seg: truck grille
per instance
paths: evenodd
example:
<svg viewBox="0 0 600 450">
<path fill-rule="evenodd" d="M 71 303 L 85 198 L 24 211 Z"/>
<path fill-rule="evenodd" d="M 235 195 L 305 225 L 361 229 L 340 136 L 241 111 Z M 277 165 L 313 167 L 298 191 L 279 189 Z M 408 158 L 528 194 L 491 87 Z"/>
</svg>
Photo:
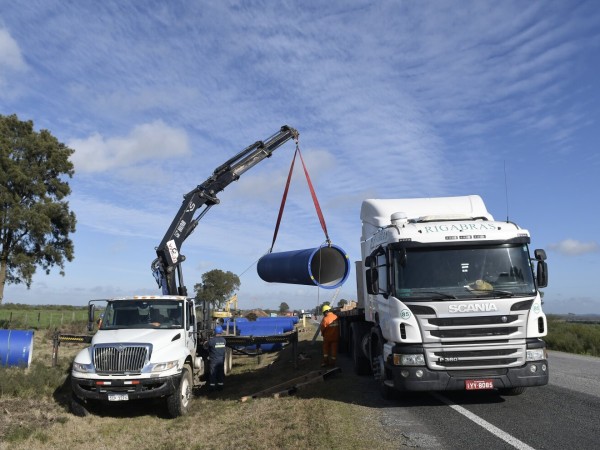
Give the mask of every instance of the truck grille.
<svg viewBox="0 0 600 450">
<path fill-rule="evenodd" d="M 503 368 L 523 365 L 525 360 L 525 341 L 502 345 L 494 344 L 486 346 L 482 345 L 459 346 L 461 348 L 436 347 L 432 348 L 426 347 L 426 358 L 429 365 L 432 369 L 442 370 Z"/>
<path fill-rule="evenodd" d="M 131 373 L 140 373 L 143 367 L 148 361 L 152 346 L 144 344 L 100 344 L 94 347 L 93 354 L 93 360 L 97 372 L 102 373 L 114 374 Z"/>
<path fill-rule="evenodd" d="M 511 311 L 507 314 L 462 316 L 458 317 L 437 317 L 434 308 L 413 309 L 409 304 L 419 323 L 423 340 L 427 365 L 433 370 L 459 370 L 504 368 L 521 366 L 525 363 L 526 349 L 526 322 L 528 311 Z"/>
</svg>

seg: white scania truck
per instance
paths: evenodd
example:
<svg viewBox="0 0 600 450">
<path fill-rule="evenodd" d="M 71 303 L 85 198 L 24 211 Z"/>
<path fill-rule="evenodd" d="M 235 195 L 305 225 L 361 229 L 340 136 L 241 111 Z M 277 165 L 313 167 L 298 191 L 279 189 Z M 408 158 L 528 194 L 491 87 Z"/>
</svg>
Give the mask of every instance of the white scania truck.
<svg viewBox="0 0 600 450">
<path fill-rule="evenodd" d="M 358 308 L 338 312 L 341 335 L 341 349 L 350 351 L 354 361 L 355 371 L 360 374 L 373 373 L 385 397 L 404 391 L 431 391 L 496 389 L 503 395 L 518 395 L 527 387 L 547 384 L 549 373 L 545 344 L 541 338 L 547 334 L 547 322 L 543 310 L 539 288 L 547 286 L 548 275 L 545 251 L 535 250 L 533 259 L 529 254 L 530 233 L 511 222 L 495 221 L 478 195 L 460 197 L 364 200 L 361 210 L 362 230 L 361 247 L 362 261 L 357 262 Z"/>
</svg>

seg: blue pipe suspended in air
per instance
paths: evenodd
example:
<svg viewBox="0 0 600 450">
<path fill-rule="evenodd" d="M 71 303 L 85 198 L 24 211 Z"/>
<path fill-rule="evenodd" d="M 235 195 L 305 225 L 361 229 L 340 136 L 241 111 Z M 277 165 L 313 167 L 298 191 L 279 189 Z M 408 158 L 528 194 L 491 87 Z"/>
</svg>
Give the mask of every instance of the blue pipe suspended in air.
<svg viewBox="0 0 600 450">
<path fill-rule="evenodd" d="M 316 286 L 326 289 L 334 289 L 342 285 L 348 277 L 350 269 L 349 258 L 343 249 L 334 245 L 325 245 L 315 248 L 267 254 L 258 261 L 257 272 L 261 279 L 267 282 Z"/>
</svg>

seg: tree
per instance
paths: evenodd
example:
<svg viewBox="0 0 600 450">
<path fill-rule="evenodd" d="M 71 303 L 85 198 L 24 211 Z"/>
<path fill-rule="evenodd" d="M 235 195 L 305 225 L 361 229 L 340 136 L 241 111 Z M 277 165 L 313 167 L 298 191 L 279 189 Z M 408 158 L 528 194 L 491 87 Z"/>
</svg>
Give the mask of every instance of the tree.
<svg viewBox="0 0 600 450">
<path fill-rule="evenodd" d="M 202 283 L 198 283 L 194 285 L 195 297 L 197 300 L 204 301 L 211 303 L 215 309 L 222 308 L 225 303 L 240 286 L 240 281 L 238 276 L 229 271 L 225 272 L 219 269 L 215 269 L 202 274 Z"/>
<path fill-rule="evenodd" d="M 283 314 L 283 313 L 287 313 L 289 310 L 290 309 L 288 304 L 286 302 L 282 302 L 279 307 L 279 312 Z"/>
<path fill-rule="evenodd" d="M 74 151 L 60 142 L 47 130 L 33 131 L 33 121 L 20 121 L 16 115 L 0 116 L 0 303 L 2 302 L 5 284 L 15 284 L 24 283 L 30 289 L 33 275 L 39 265 L 48 275 L 52 267 L 57 266 L 61 269 L 59 274 L 64 275 L 65 260 L 72 261 L 74 254 L 74 246 L 69 234 L 75 232 L 76 218 L 65 198 L 72 192 L 66 178 L 72 178 L 75 169 L 69 158 Z"/>
</svg>

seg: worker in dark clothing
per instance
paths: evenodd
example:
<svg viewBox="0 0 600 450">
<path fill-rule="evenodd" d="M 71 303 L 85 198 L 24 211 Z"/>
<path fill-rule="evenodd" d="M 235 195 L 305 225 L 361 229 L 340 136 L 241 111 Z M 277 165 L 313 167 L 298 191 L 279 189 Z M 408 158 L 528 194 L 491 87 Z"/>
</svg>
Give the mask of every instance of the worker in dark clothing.
<svg viewBox="0 0 600 450">
<path fill-rule="evenodd" d="M 226 353 L 226 339 L 222 336 L 223 330 L 221 326 L 217 325 L 215 328 L 215 335 L 210 338 L 209 339 L 206 345 L 209 355 L 209 390 L 213 391 L 215 390 L 222 390 L 224 385 L 224 365 Z"/>
</svg>

